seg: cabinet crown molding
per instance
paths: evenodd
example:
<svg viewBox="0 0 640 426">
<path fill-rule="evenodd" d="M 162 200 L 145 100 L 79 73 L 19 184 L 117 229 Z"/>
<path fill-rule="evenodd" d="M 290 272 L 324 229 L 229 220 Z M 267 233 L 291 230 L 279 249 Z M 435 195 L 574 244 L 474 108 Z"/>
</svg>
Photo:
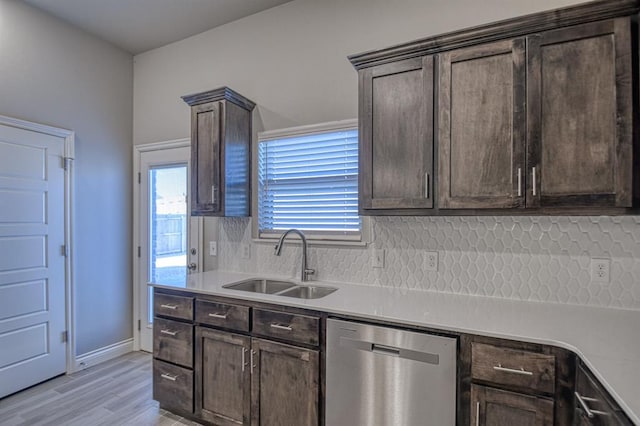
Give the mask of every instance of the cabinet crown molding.
<svg viewBox="0 0 640 426">
<path fill-rule="evenodd" d="M 189 106 L 193 106 L 215 101 L 227 100 L 249 111 L 253 110 L 256 104 L 252 101 L 236 92 L 228 87 L 227 86 L 203 92 L 187 95 L 181 97 Z"/>
<path fill-rule="evenodd" d="M 529 34 L 553 29 L 558 27 L 578 24 L 636 14 L 640 11 L 640 0 L 599 0 L 560 9 L 536 13 L 477 26 L 417 40 L 378 50 L 369 51 L 348 56 L 350 62 L 358 70 L 391 62 L 423 56 L 445 51 Z"/>
</svg>

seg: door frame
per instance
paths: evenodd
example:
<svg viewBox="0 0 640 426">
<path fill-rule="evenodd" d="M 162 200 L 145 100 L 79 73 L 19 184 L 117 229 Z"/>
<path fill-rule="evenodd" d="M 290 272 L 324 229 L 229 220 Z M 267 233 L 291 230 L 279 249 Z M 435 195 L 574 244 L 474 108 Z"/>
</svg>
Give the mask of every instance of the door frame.
<svg viewBox="0 0 640 426">
<path fill-rule="evenodd" d="M 74 178 L 75 143 L 75 132 L 67 129 L 59 128 L 28 121 L 0 115 L 0 125 L 7 126 L 57 137 L 64 139 L 64 155 L 63 159 L 64 167 L 64 213 L 65 275 L 64 279 L 65 295 L 65 328 L 68 336 L 65 343 L 66 351 L 66 374 L 75 372 L 76 341 L 75 328 L 75 297 L 74 278 L 75 274 L 74 253 L 74 224 L 73 220 Z"/>
<path fill-rule="evenodd" d="M 141 333 L 140 329 L 142 321 L 140 309 L 139 275 L 141 267 L 140 262 L 141 259 L 138 254 L 138 248 L 142 246 L 141 235 L 141 222 L 140 218 L 141 208 L 140 198 L 141 194 L 141 188 L 140 184 L 141 176 L 140 164 L 142 152 L 146 152 L 178 148 L 191 147 L 191 142 L 189 137 L 179 139 L 135 145 L 133 148 L 133 235 L 132 243 L 133 268 L 133 322 L 132 326 L 133 332 L 133 350 L 138 352 L 141 348 Z M 200 223 L 197 231 L 201 233 L 202 226 Z M 201 247 L 199 251 L 199 259 L 201 259 L 202 253 Z M 200 260 L 199 265 L 203 265 Z"/>
</svg>

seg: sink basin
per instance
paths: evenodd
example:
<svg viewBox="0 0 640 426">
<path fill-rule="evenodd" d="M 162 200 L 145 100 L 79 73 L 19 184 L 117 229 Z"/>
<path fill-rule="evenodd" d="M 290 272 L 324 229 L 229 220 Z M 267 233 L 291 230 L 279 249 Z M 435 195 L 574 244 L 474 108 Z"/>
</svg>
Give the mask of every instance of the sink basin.
<svg viewBox="0 0 640 426">
<path fill-rule="evenodd" d="M 320 286 L 295 286 L 295 287 L 279 293 L 279 295 L 303 299 L 315 299 L 320 298 L 332 293 L 338 289 L 334 287 Z"/>
<path fill-rule="evenodd" d="M 223 288 L 257 293 L 272 294 L 284 291 L 295 286 L 295 284 L 290 282 L 264 279 L 250 279 L 252 280 L 242 281 L 242 282 L 224 285 Z"/>
</svg>

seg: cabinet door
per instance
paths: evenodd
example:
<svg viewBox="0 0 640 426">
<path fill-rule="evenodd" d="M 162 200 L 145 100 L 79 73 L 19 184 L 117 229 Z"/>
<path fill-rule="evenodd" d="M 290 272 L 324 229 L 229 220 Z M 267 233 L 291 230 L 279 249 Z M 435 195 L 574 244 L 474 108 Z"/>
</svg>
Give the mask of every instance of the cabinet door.
<svg viewBox="0 0 640 426">
<path fill-rule="evenodd" d="M 630 426 L 632 423 L 616 403 L 609 397 L 607 393 L 590 374 L 586 371 L 584 366 L 580 365 L 577 370 L 576 381 L 576 423 L 581 426 Z"/>
<path fill-rule="evenodd" d="M 554 405 L 552 400 L 528 395 L 510 392 L 473 384 L 471 388 L 471 424 L 478 426 L 549 426 L 553 425 L 553 417 Z"/>
<path fill-rule="evenodd" d="M 198 327 L 196 331 L 195 407 L 197 416 L 205 420 L 220 426 L 228 426 L 241 424 L 248 425 L 250 421 L 251 394 L 250 390 L 251 382 L 250 378 L 249 353 L 251 342 L 250 337 Z"/>
<path fill-rule="evenodd" d="M 252 425 L 269 426 L 295 425 L 300 426 L 319 426 L 319 352 L 258 339 L 252 339 L 252 400 L 251 409 Z"/>
<path fill-rule="evenodd" d="M 439 151 L 438 194 L 440 208 L 511 208 L 524 206 L 524 181 L 526 122 L 525 109 L 526 94 L 525 85 L 525 39 L 514 39 L 446 52 L 439 56 L 438 124 L 439 128 L 438 147 Z"/>
<path fill-rule="evenodd" d="M 192 215 L 216 214 L 221 211 L 221 136 L 222 119 L 224 106 L 222 102 L 212 102 L 191 107 L 191 124 L 192 128 L 191 147 L 191 205 Z"/>
<path fill-rule="evenodd" d="M 360 199 L 360 209 L 412 209 L 433 207 L 432 185 L 433 169 L 433 56 L 407 60 L 366 69 L 360 72 Z"/>
<path fill-rule="evenodd" d="M 527 50 L 528 82 L 528 140 L 527 205 L 535 207 L 558 206 L 601 206 L 630 207 L 632 200 L 632 57 L 629 18 L 620 18 L 552 31 L 529 37 Z"/>
</svg>

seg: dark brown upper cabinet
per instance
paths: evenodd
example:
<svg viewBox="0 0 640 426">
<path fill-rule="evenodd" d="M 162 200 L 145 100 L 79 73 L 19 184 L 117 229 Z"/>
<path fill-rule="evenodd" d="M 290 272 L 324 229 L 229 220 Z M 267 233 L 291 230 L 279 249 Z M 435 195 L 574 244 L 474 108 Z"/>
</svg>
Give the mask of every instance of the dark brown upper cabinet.
<svg viewBox="0 0 640 426">
<path fill-rule="evenodd" d="M 602 0 L 479 26 L 348 57 L 359 73 L 360 167 L 360 212 L 366 214 L 458 215 L 463 214 L 633 214 L 640 205 L 639 78 L 637 14 L 640 9 L 639 0 Z"/>
<path fill-rule="evenodd" d="M 406 60 L 365 69 L 359 74 L 360 94 L 360 117 L 359 127 L 360 139 L 359 204 L 361 212 L 383 209 L 423 209 L 433 207 L 432 183 L 433 175 L 433 104 L 434 62 L 432 56 Z"/>
<path fill-rule="evenodd" d="M 255 103 L 226 87 L 181 97 L 191 108 L 191 214 L 197 216 L 219 216 L 242 217 L 250 215 L 250 196 L 252 113 Z"/>
<path fill-rule="evenodd" d="M 528 37 L 527 60 L 527 99 L 528 140 L 527 207 L 586 206 L 617 207 L 632 207 L 633 140 L 631 19 L 619 18 L 546 32 Z"/>
<path fill-rule="evenodd" d="M 438 119 L 439 174 L 438 178 L 439 198 L 439 207 L 444 209 L 467 208 L 504 208 L 525 207 L 524 183 L 526 123 L 525 108 L 526 95 L 525 38 L 519 38 L 445 52 L 439 56 Z"/>
</svg>

